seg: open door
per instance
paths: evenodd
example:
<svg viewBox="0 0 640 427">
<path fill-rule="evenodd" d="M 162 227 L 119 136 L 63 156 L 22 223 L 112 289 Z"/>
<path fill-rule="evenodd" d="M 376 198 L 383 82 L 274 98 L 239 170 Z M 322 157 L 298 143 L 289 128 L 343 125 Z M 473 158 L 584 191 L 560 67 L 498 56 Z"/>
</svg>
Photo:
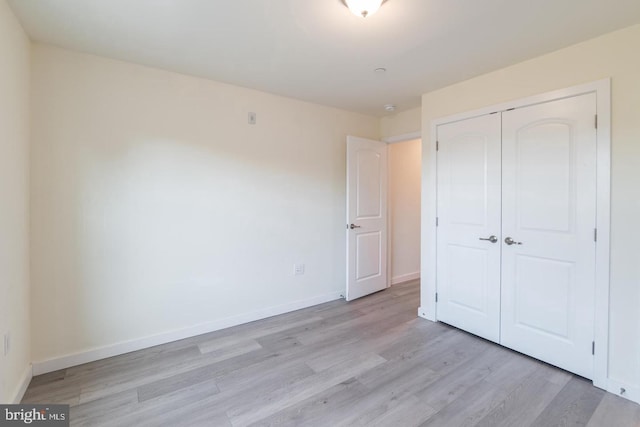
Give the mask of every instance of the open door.
<svg viewBox="0 0 640 427">
<path fill-rule="evenodd" d="M 387 147 L 385 143 L 356 137 L 348 136 L 347 141 L 347 273 L 346 301 L 349 301 L 385 289 L 387 285 Z"/>
</svg>

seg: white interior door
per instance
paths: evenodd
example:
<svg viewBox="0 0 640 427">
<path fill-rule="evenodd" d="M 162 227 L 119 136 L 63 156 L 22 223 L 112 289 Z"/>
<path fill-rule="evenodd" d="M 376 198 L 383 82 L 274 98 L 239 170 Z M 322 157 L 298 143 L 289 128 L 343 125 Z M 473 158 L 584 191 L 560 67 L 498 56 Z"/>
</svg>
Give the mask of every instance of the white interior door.
<svg viewBox="0 0 640 427">
<path fill-rule="evenodd" d="M 592 344 L 594 333 L 595 251 L 594 233 L 596 221 L 596 136 L 595 122 L 596 106 L 595 93 L 503 112 L 503 184 L 502 299 L 501 344 L 588 378 L 593 374 Z M 510 237 L 515 243 L 506 243 Z"/>
<path fill-rule="evenodd" d="M 349 301 L 385 289 L 387 285 L 387 146 L 383 142 L 348 136 L 347 141 L 347 286 L 345 298 Z"/>
<path fill-rule="evenodd" d="M 500 175 L 500 114 L 492 114 L 438 126 L 437 133 L 439 149 L 437 153 L 437 194 L 438 216 L 437 241 L 437 290 L 438 294 L 437 319 L 498 343 L 500 330 L 500 252 L 501 248 Z"/>
</svg>

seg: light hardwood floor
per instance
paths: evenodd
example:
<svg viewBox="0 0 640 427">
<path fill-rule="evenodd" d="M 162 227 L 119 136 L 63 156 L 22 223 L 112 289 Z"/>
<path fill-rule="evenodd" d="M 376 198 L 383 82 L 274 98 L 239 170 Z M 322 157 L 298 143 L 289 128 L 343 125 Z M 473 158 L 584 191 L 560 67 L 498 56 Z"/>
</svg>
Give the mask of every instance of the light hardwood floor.
<svg viewBox="0 0 640 427">
<path fill-rule="evenodd" d="M 416 318 L 419 288 L 417 282 L 410 282 L 353 302 L 337 301 L 209 334 L 55 372 L 34 378 L 24 398 L 25 403 L 67 403 L 71 405 L 71 426 L 240 426 L 254 425 L 315 426 L 590 426 L 640 426 L 640 406 L 593 387 L 588 381 L 443 324 L 433 323 Z"/>
</svg>

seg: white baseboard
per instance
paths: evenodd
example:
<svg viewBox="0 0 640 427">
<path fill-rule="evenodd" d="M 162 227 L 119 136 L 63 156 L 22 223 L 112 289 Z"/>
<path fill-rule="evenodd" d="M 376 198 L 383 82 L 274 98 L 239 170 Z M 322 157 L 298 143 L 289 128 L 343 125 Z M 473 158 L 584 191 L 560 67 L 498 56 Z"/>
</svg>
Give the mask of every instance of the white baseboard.
<svg viewBox="0 0 640 427">
<path fill-rule="evenodd" d="M 31 363 L 24 371 L 20 381 L 16 390 L 13 395 L 13 399 L 11 403 L 15 404 L 19 404 L 21 402 L 33 376 L 33 372 Z"/>
<path fill-rule="evenodd" d="M 391 282 L 392 285 L 395 285 L 401 283 L 407 282 L 412 280 L 416 280 L 420 278 L 420 271 L 416 272 L 392 277 Z"/>
<path fill-rule="evenodd" d="M 623 383 L 623 382 L 615 379 L 609 378 L 607 382 L 607 391 L 618 396 L 625 398 L 632 401 L 636 403 L 640 403 L 640 387 Z M 624 392 L 621 390 L 624 389 Z"/>
<path fill-rule="evenodd" d="M 33 362 L 33 375 L 39 375 L 70 367 L 159 345 L 212 332 L 234 326 L 290 312 L 339 299 L 342 292 L 335 292 L 303 300 L 297 301 L 248 313 L 221 319 L 185 328 L 162 333 L 137 339 L 91 349 L 46 360 Z"/>
<path fill-rule="evenodd" d="M 428 315 L 425 309 L 422 306 L 418 308 L 418 317 L 434 322 L 436 322 L 436 321 L 435 317 Z"/>
</svg>

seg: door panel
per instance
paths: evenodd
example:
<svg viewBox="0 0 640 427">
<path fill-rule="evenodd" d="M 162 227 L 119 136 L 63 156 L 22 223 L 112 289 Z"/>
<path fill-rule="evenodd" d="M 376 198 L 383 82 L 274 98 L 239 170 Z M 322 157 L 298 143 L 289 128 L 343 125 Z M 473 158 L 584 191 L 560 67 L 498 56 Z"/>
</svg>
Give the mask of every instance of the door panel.
<svg viewBox="0 0 640 427">
<path fill-rule="evenodd" d="M 361 149 L 356 151 L 356 183 L 355 187 L 356 195 L 356 219 L 380 218 L 381 214 L 381 159 L 382 155 L 374 149 Z"/>
<path fill-rule="evenodd" d="M 360 281 L 380 276 L 381 272 L 382 256 L 381 245 L 382 247 L 381 234 L 378 230 L 370 233 L 360 233 L 356 235 L 356 280 Z"/>
<path fill-rule="evenodd" d="M 500 240 L 500 114 L 493 114 L 438 126 L 437 133 L 439 148 L 437 155 L 438 181 L 437 275 L 438 302 L 437 319 L 496 342 L 499 340 L 500 317 L 500 244 L 481 239 L 494 235 Z"/>
<path fill-rule="evenodd" d="M 568 339 L 569 335 L 568 330 L 569 324 L 574 311 L 571 306 L 571 295 L 575 286 L 575 262 L 566 262 L 522 255 L 518 255 L 516 259 L 515 274 L 515 282 L 517 286 L 515 290 L 515 308 L 516 324 L 526 327 L 533 331 L 552 335 L 559 338 Z M 544 316 L 540 316 L 539 307 L 544 306 Z M 547 296 L 553 294 L 553 299 Z M 541 276 L 545 280 L 538 280 Z"/>
<path fill-rule="evenodd" d="M 477 277 L 485 278 L 487 276 L 488 258 L 487 249 L 481 249 L 473 248 L 451 244 L 448 247 L 448 259 L 452 264 L 463 265 L 466 267 L 450 269 L 447 282 L 449 286 L 447 298 L 448 303 L 457 308 L 473 312 L 483 317 L 488 310 L 487 297 L 487 287 L 485 282 L 482 286 L 468 286 L 474 280 L 474 276 L 469 274 L 469 272 L 477 273 Z"/>
<path fill-rule="evenodd" d="M 507 245 L 502 241 L 502 299 L 501 344 L 588 378 L 593 376 L 593 360 L 591 348 L 594 332 L 595 252 L 594 232 L 596 215 L 596 165 L 595 94 L 590 94 L 503 112 L 502 168 L 503 182 L 502 204 L 503 236 L 522 244 Z"/>
<path fill-rule="evenodd" d="M 448 157 L 442 161 L 450 161 L 447 179 L 450 187 L 449 199 L 450 203 L 449 218 L 451 224 L 483 227 L 487 225 L 487 198 L 486 189 L 490 178 L 487 174 L 487 157 L 491 142 L 490 137 L 484 134 L 471 134 L 459 135 L 452 140 L 446 139 L 449 129 L 442 129 L 443 149 L 442 155 Z M 460 123 L 458 127 L 468 126 L 469 123 Z"/>
<path fill-rule="evenodd" d="M 570 218 L 575 217 L 574 188 L 572 184 L 575 180 L 573 162 L 571 161 L 573 140 L 571 136 L 571 127 L 570 123 L 554 122 L 534 124 L 519 131 L 515 140 L 518 172 L 517 204 L 520 227 L 524 229 L 568 233 L 573 222 Z"/>
<path fill-rule="evenodd" d="M 387 283 L 387 146 L 382 142 L 348 136 L 347 142 L 347 279 L 346 300 L 352 300 L 386 288 Z M 357 228 L 348 228 L 352 224 Z"/>
</svg>

